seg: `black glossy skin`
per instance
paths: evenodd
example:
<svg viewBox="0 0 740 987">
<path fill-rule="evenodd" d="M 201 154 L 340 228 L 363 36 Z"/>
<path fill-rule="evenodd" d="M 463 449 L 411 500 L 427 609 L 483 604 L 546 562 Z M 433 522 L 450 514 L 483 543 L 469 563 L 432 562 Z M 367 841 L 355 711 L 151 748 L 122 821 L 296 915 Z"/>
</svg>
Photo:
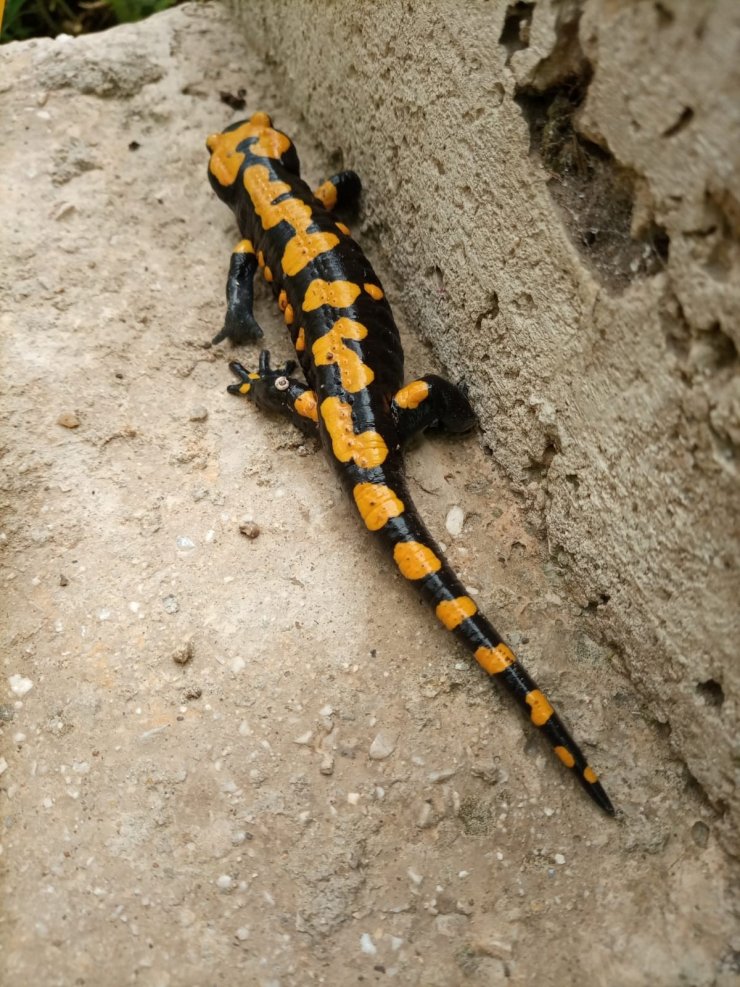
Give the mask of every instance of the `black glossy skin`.
<svg viewBox="0 0 740 987">
<path fill-rule="evenodd" d="M 261 253 L 283 307 L 294 315 L 289 328 L 307 385 L 290 376 L 294 366 L 271 370 L 268 355 L 263 354 L 258 372 L 250 375 L 238 362 L 230 365 L 240 381 L 228 390 L 245 394 L 259 406 L 285 413 L 306 432 L 316 434 L 318 424 L 301 409 L 303 401 L 316 394 L 319 437 L 354 503 L 358 489 L 388 489 L 401 503 L 402 511 L 386 520 L 376 533 L 392 553 L 411 542 L 428 550 L 440 567 L 416 577 L 398 566 L 435 610 L 441 602 L 471 600 L 417 513 L 405 481 L 401 446 L 415 433 L 430 426 L 461 432 L 471 428 L 476 420 L 465 394 L 435 374 L 424 378 L 428 395 L 415 407 L 403 407 L 403 354 L 396 325 L 376 274 L 357 243 L 338 226 L 335 216 L 301 179 L 297 154 L 286 136 L 274 130 L 266 114 L 258 114 L 208 139 L 211 156 L 209 179 L 218 196 L 234 210 L 241 234 L 254 250 L 234 254 L 227 289 L 228 309 L 226 323 L 216 342 L 228 337 L 235 343 L 255 341 L 262 333 L 253 316 L 251 282 Z M 606 813 L 615 814 L 610 801 L 574 740 L 519 661 L 504 647 L 509 663 L 492 674 L 511 693 L 594 800 Z M 335 399 L 351 408 L 351 441 L 369 432 L 380 436 L 388 449 L 381 462 L 364 463 L 361 454 L 343 461 L 323 410 L 326 399 Z M 337 363 L 319 364 L 313 346 L 333 330 L 339 319 L 348 319 L 368 330 L 364 339 L 343 338 L 342 342 L 375 377 L 365 386 L 357 386 Z M 293 274 L 283 268 L 299 231 L 290 219 L 301 202 L 311 214 L 305 234 L 324 233 L 338 240 Z M 451 629 L 471 652 L 502 646 L 502 638 L 481 613 L 476 611 Z M 350 304 L 325 304 L 307 312 L 301 307 L 315 281 L 348 283 L 362 289 Z M 288 188 L 273 199 L 267 229 L 257 210 L 262 208 L 245 172 L 257 164 L 266 170 L 270 183 L 282 182 Z M 333 182 L 340 208 L 359 193 L 359 181 L 353 173 L 345 173 Z M 533 708 L 542 701 L 544 713 L 537 718 Z M 280 208 L 286 209 L 286 218 L 274 223 Z M 377 298 L 361 287 L 369 284 Z"/>
</svg>

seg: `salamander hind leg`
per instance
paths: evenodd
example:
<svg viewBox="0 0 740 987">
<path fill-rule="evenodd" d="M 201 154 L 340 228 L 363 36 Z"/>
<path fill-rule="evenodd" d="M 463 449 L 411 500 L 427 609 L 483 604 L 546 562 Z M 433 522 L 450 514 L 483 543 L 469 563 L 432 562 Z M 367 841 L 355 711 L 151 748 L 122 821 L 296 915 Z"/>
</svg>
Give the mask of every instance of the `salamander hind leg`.
<svg viewBox="0 0 740 987">
<path fill-rule="evenodd" d="M 357 208 L 361 191 L 361 182 L 359 177 L 354 171 L 344 170 L 331 177 L 324 182 L 314 191 L 314 195 L 324 206 L 328 210 L 350 211 Z"/>
<path fill-rule="evenodd" d="M 434 374 L 429 374 L 406 385 L 397 392 L 392 401 L 392 412 L 396 420 L 400 438 L 404 443 L 416 434 L 428 428 L 438 428 L 454 433 L 468 432 L 476 423 L 476 416 L 465 393 L 461 388 Z"/>
<path fill-rule="evenodd" d="M 269 352 L 264 350 L 260 355 L 258 372 L 249 372 L 242 364 L 235 361 L 228 365 L 240 382 L 230 385 L 226 389 L 232 394 L 245 396 L 254 402 L 257 407 L 288 416 L 299 429 L 308 435 L 318 437 L 318 418 L 316 397 L 314 391 L 308 388 L 306 384 L 290 376 L 297 366 L 294 360 L 289 361 L 281 368 L 271 369 Z"/>
<path fill-rule="evenodd" d="M 232 252 L 226 288 L 227 308 L 223 329 L 212 339 L 214 345 L 228 338 L 236 345 L 255 341 L 263 336 L 263 331 L 253 316 L 253 280 L 258 265 L 256 255 L 251 241 L 244 239 L 239 242 Z"/>
</svg>

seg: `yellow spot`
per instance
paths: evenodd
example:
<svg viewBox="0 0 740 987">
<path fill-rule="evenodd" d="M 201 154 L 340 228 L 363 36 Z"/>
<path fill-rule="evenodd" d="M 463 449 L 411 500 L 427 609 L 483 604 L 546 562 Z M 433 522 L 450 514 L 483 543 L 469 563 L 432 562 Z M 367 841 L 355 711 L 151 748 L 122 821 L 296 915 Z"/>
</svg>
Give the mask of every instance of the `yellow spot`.
<svg viewBox="0 0 740 987">
<path fill-rule="evenodd" d="M 253 254 L 255 253 L 253 245 L 250 239 L 242 239 L 236 246 L 233 251 L 233 253 L 240 253 Z"/>
<path fill-rule="evenodd" d="M 245 382 L 240 385 L 239 389 L 239 393 L 244 394 L 248 394 L 251 388 L 251 383 Z"/>
<path fill-rule="evenodd" d="M 359 511 L 368 529 L 372 531 L 380 530 L 389 519 L 400 516 L 404 509 L 404 504 L 388 486 L 380 484 L 366 483 L 360 483 L 353 488 L 353 495 Z"/>
<path fill-rule="evenodd" d="M 322 366 L 335 364 L 339 367 L 342 386 L 348 393 L 357 393 L 373 381 L 375 376 L 371 368 L 364 364 L 361 358 L 356 352 L 345 345 L 344 339 L 361 340 L 367 336 L 367 328 L 360 323 L 344 317 L 336 321 L 331 329 L 313 343 L 312 350 L 316 364 Z"/>
<path fill-rule="evenodd" d="M 261 164 L 255 164 L 245 169 L 243 180 L 245 188 L 249 194 L 257 214 L 260 218 L 264 229 L 271 229 L 284 220 L 293 224 L 295 219 L 303 226 L 310 222 L 311 210 L 308 205 L 292 196 L 277 204 L 273 202 L 278 197 L 292 192 L 290 185 L 280 180 L 272 180 L 271 173 L 267 167 Z"/>
<path fill-rule="evenodd" d="M 481 645 L 475 652 L 475 658 L 488 674 L 492 675 L 501 673 L 515 661 L 515 655 L 505 644 L 501 643 L 492 649 Z"/>
<path fill-rule="evenodd" d="M 259 268 L 263 268 L 265 264 L 264 255 L 262 251 L 261 250 L 257 252 L 257 257 Z"/>
<path fill-rule="evenodd" d="M 554 747 L 554 751 L 557 756 L 566 767 L 571 768 L 574 766 L 575 762 L 574 755 L 563 746 L 558 746 Z"/>
<path fill-rule="evenodd" d="M 429 386 L 425 381 L 418 380 L 410 383 L 397 392 L 394 399 L 398 407 L 406 409 L 413 409 L 417 408 L 419 404 L 427 398 L 429 394 Z"/>
<path fill-rule="evenodd" d="M 534 690 L 527 694 L 525 698 L 526 702 L 531 708 L 531 721 L 537 726 L 542 726 L 547 722 L 554 712 L 553 708 L 540 690 Z"/>
<path fill-rule="evenodd" d="M 263 274 L 266 281 L 269 282 L 273 282 L 273 274 L 269 266 L 265 265 L 263 270 Z"/>
<path fill-rule="evenodd" d="M 363 286 L 366 293 L 370 295 L 374 300 L 381 300 L 384 296 L 383 290 L 378 286 L 370 283 L 365 283 Z"/>
<path fill-rule="evenodd" d="M 288 242 L 283 255 L 282 264 L 284 273 L 288 276 L 294 276 L 302 270 L 319 255 L 329 251 L 340 242 L 334 234 L 321 232 L 311 233 L 300 231 Z"/>
<path fill-rule="evenodd" d="M 306 390 L 295 400 L 294 407 L 298 414 L 314 421 L 318 423 L 318 418 L 317 401 L 315 392 L 311 390 Z"/>
<path fill-rule="evenodd" d="M 325 398 L 321 405 L 321 414 L 332 442 L 333 453 L 340 462 L 349 462 L 352 458 L 359 468 L 369 469 L 379 465 L 385 461 L 388 453 L 388 448 L 382 436 L 376 432 L 369 430 L 358 434 L 354 432 L 351 406 L 335 396 Z"/>
<path fill-rule="evenodd" d="M 237 146 L 246 139 L 256 137 L 256 141 L 249 146 L 247 153 L 251 156 L 257 156 L 278 159 L 290 148 L 291 143 L 287 136 L 273 129 L 266 114 L 258 113 L 233 131 L 212 134 L 207 139 L 206 144 L 211 153 L 209 165 L 210 171 L 223 187 L 233 184 L 245 159 L 245 153 L 237 150 Z"/>
<path fill-rule="evenodd" d="M 441 568 L 442 562 L 431 549 L 421 543 L 415 541 L 399 542 L 394 548 L 394 559 L 402 575 L 408 580 L 417 580 L 436 572 Z"/>
<path fill-rule="evenodd" d="M 337 200 L 337 188 L 329 179 L 320 185 L 314 192 L 315 197 L 322 203 L 327 210 L 331 210 L 335 207 Z"/>
<path fill-rule="evenodd" d="M 261 379 L 260 378 L 260 374 L 256 372 L 250 372 L 248 375 L 250 379 L 255 380 Z"/>
<path fill-rule="evenodd" d="M 347 225 L 341 222 L 342 221 L 337 221 L 335 224 L 338 229 L 347 236 L 351 236 L 351 232 Z"/>
<path fill-rule="evenodd" d="M 278 298 L 278 305 L 280 310 L 284 312 L 288 304 L 287 299 L 287 294 L 284 289 L 280 291 Z"/>
<path fill-rule="evenodd" d="M 295 343 L 295 348 L 297 352 L 304 352 L 306 343 L 305 338 L 305 329 L 302 325 L 298 331 Z"/>
<path fill-rule="evenodd" d="M 591 767 L 586 767 L 583 772 L 583 776 L 586 781 L 590 784 L 594 784 L 598 781 L 598 777 Z"/>
<path fill-rule="evenodd" d="M 286 325 L 290 325 L 294 320 L 294 310 L 292 306 L 288 304 L 285 309 L 284 314 L 284 320 Z"/>
<path fill-rule="evenodd" d="M 302 307 L 304 311 L 312 311 L 324 305 L 329 305 L 336 308 L 344 308 L 352 305 L 360 293 L 360 286 L 348 281 L 336 281 L 330 282 L 320 279 L 315 279 L 309 285 L 303 300 Z"/>
<path fill-rule="evenodd" d="M 448 630 L 452 630 L 456 628 L 466 619 L 474 615 L 477 611 L 477 607 L 473 600 L 467 596 L 463 596 L 450 600 L 446 600 L 439 603 L 436 608 L 436 615 Z"/>
</svg>

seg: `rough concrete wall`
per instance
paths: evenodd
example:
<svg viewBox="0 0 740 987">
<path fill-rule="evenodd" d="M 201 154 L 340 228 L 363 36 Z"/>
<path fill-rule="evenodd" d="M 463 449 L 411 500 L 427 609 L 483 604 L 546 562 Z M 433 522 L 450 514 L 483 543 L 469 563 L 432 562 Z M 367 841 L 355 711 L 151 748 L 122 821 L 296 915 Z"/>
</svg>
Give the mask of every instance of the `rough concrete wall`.
<svg viewBox="0 0 740 987">
<path fill-rule="evenodd" d="M 455 376 L 465 374 L 478 409 L 486 442 L 547 532 L 553 558 L 570 575 L 573 593 L 618 655 L 716 808 L 737 820 L 738 686 L 737 494 L 740 405 L 737 347 L 740 330 L 740 4 L 725 2 L 585 2 L 385 4 L 237 0 L 249 42 L 274 66 L 280 92 L 303 114 L 338 164 L 359 171 L 366 188 L 364 238 L 377 237 L 403 287 L 403 303 Z"/>
</svg>

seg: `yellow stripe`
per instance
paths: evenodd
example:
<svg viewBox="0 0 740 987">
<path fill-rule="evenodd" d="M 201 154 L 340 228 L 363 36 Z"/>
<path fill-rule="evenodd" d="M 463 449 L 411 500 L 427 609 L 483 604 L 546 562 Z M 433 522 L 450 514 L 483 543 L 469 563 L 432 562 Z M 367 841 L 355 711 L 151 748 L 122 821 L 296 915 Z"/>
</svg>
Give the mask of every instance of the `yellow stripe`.
<svg viewBox="0 0 740 987">
<path fill-rule="evenodd" d="M 586 767 L 583 772 L 583 776 L 586 781 L 591 784 L 594 784 L 599 780 L 596 774 L 591 767 Z"/>
<path fill-rule="evenodd" d="M 359 285 L 349 281 L 343 280 L 328 282 L 322 279 L 314 279 L 307 288 L 302 305 L 303 311 L 312 311 L 324 305 L 329 305 L 336 308 L 343 308 L 351 306 L 361 292 Z"/>
<path fill-rule="evenodd" d="M 400 516 L 404 509 L 404 504 L 388 486 L 380 484 L 366 483 L 360 483 L 353 488 L 353 495 L 359 511 L 368 529 L 372 531 L 380 530 L 389 519 Z"/>
<path fill-rule="evenodd" d="M 463 596 L 450 600 L 441 601 L 437 606 L 435 611 L 437 616 L 447 629 L 452 630 L 459 626 L 464 620 L 474 615 L 477 611 L 477 607 L 473 600 L 467 596 Z"/>
<path fill-rule="evenodd" d="M 490 674 L 499 674 L 512 664 L 515 660 L 514 653 L 503 643 L 501 643 L 494 648 L 489 648 L 482 646 L 475 651 L 475 657 L 481 666 Z"/>
<path fill-rule="evenodd" d="M 534 690 L 527 694 L 525 698 L 527 703 L 531 708 L 531 721 L 537 726 L 542 726 L 547 722 L 554 712 L 553 708 L 543 693 L 539 690 Z"/>
<path fill-rule="evenodd" d="M 442 565 L 441 561 L 431 549 L 419 542 L 411 541 L 398 543 L 394 548 L 394 559 L 403 576 L 410 580 L 417 580 L 438 571 Z"/>
<path fill-rule="evenodd" d="M 563 746 L 555 746 L 554 752 L 564 765 L 569 768 L 573 768 L 575 763 L 574 755 Z"/>
</svg>

